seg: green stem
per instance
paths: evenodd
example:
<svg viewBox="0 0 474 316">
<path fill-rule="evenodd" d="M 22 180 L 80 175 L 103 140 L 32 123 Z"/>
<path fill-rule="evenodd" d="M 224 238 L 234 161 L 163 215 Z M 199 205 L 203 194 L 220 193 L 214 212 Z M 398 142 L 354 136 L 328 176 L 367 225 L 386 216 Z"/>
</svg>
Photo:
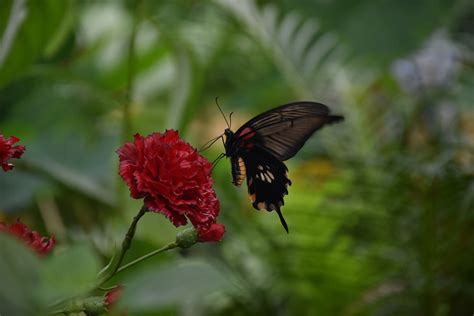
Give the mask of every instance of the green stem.
<svg viewBox="0 0 474 316">
<path fill-rule="evenodd" d="M 112 285 L 114 286 L 106 287 L 97 287 L 97 291 L 98 290 L 106 292 L 113 290 L 118 287 L 120 286 L 117 285 Z"/>
<path fill-rule="evenodd" d="M 145 214 L 149 210 L 143 205 L 138 213 L 134 218 L 128 230 L 122 243 L 121 252 L 120 252 L 118 260 L 113 260 L 113 266 L 107 269 L 100 281 L 99 285 L 103 284 L 112 278 L 117 272 L 124 258 L 126 253 L 130 247 L 135 233 L 138 222 Z"/>
<path fill-rule="evenodd" d="M 117 267 L 114 272 L 115 273 L 122 262 L 124 258 L 126 253 L 130 247 L 134 236 L 136 231 L 136 227 L 138 223 L 139 220 L 144 216 L 148 209 L 144 206 L 142 206 L 140 210 L 136 216 L 134 217 L 132 222 L 128 230 L 122 243 L 122 247 L 119 259 L 117 265 Z"/>
<path fill-rule="evenodd" d="M 163 247 L 153 251 L 143 256 L 138 258 L 119 268 L 116 272 L 116 274 L 117 274 L 141 262 L 160 253 L 177 247 L 176 241 L 168 244 Z"/>
<path fill-rule="evenodd" d="M 63 314 L 70 315 L 77 315 L 75 314 L 81 315 L 84 313 L 88 315 L 101 315 L 106 312 L 106 307 L 104 299 L 102 296 L 93 296 L 89 297 L 77 299 L 72 299 L 66 303 L 67 304 L 60 309 L 54 310 L 49 313 L 51 315 Z"/>
</svg>

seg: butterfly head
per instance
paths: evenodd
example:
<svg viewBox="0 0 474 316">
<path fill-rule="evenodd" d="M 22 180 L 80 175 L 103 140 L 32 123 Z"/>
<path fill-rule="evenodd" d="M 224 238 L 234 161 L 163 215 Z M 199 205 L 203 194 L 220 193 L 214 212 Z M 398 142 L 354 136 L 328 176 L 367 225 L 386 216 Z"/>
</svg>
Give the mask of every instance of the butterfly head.
<svg viewBox="0 0 474 316">
<path fill-rule="evenodd" d="M 226 139 L 227 139 L 231 138 L 234 134 L 235 133 L 231 130 L 229 129 L 231 128 L 226 128 L 224 132 L 224 133 L 226 137 Z"/>
</svg>

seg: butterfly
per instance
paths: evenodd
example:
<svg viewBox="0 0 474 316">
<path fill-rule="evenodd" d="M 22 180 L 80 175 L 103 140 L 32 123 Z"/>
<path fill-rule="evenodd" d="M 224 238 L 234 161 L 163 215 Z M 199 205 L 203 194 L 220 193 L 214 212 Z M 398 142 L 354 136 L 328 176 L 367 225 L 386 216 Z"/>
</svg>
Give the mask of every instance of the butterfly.
<svg viewBox="0 0 474 316">
<path fill-rule="evenodd" d="M 283 162 L 294 156 L 303 146 L 312 134 L 325 125 L 343 121 L 344 117 L 339 115 L 331 115 L 328 107 L 320 103 L 305 101 L 300 101 L 287 104 L 274 108 L 258 115 L 241 126 L 236 132 L 232 131 L 222 111 L 218 106 L 228 126 L 223 133 L 225 140 L 220 136 L 224 142 L 225 153 L 221 154 L 216 161 L 225 156 L 230 158 L 233 184 L 240 187 L 246 178 L 248 194 L 254 208 L 258 210 L 276 211 L 285 230 L 289 232 L 288 226 L 280 209 L 284 204 L 284 196 L 288 194 L 288 187 L 292 183 L 288 176 L 288 169 Z"/>
</svg>

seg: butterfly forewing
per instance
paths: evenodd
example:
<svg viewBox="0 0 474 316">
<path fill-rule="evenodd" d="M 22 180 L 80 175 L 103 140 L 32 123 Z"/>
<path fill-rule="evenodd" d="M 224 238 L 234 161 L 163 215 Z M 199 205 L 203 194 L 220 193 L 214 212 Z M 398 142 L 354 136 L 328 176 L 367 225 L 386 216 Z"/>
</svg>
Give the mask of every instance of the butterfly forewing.
<svg viewBox="0 0 474 316">
<path fill-rule="evenodd" d="M 313 133 L 324 125 L 330 123 L 340 120 L 343 117 L 329 115 L 329 109 L 324 105 L 319 103 L 309 102 L 299 102 L 288 104 L 263 113 L 254 118 L 245 124 L 235 133 L 236 137 L 240 140 L 242 149 L 249 147 L 248 143 L 258 146 L 272 154 L 282 161 L 289 159 L 299 151 L 306 141 Z"/>
</svg>

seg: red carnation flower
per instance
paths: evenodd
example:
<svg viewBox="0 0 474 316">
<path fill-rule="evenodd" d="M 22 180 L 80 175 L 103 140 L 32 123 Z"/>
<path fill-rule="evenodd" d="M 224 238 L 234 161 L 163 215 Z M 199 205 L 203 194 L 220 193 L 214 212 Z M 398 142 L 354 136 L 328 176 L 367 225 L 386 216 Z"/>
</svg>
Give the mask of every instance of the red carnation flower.
<svg viewBox="0 0 474 316">
<path fill-rule="evenodd" d="M 40 255 L 44 255 L 49 253 L 53 248 L 55 244 L 55 240 L 54 236 L 50 238 L 41 236 L 37 231 L 32 231 L 24 224 L 19 221 L 15 223 L 10 225 L 0 222 L 0 232 L 6 232 L 10 234 L 18 237 L 22 240 L 31 248 Z"/>
<path fill-rule="evenodd" d="M 225 226 L 221 224 L 212 224 L 210 228 L 206 231 L 200 232 L 198 234 L 198 240 L 201 242 L 219 242 L 222 238 L 225 232 Z"/>
<path fill-rule="evenodd" d="M 12 145 L 16 143 L 21 139 L 14 136 L 12 136 L 8 139 L 5 138 L 4 135 L 0 134 L 0 163 L 2 168 L 5 172 L 10 171 L 15 166 L 7 161 L 12 158 L 20 158 L 22 154 L 23 154 L 25 150 L 25 146 L 20 145 L 14 146 Z"/>
<path fill-rule="evenodd" d="M 179 138 L 178 131 L 168 130 L 164 133 L 155 133 L 145 137 L 138 134 L 134 136 L 134 142 L 126 143 L 117 150 L 120 159 L 119 172 L 121 176 L 128 185 L 133 198 L 144 198 L 144 204 L 150 210 L 161 213 L 168 217 L 175 226 L 186 225 L 188 218 L 194 227 L 201 232 L 207 231 L 216 220 L 219 210 L 219 202 L 212 187 L 213 183 L 211 176 L 212 165 L 190 145 Z"/>
</svg>

